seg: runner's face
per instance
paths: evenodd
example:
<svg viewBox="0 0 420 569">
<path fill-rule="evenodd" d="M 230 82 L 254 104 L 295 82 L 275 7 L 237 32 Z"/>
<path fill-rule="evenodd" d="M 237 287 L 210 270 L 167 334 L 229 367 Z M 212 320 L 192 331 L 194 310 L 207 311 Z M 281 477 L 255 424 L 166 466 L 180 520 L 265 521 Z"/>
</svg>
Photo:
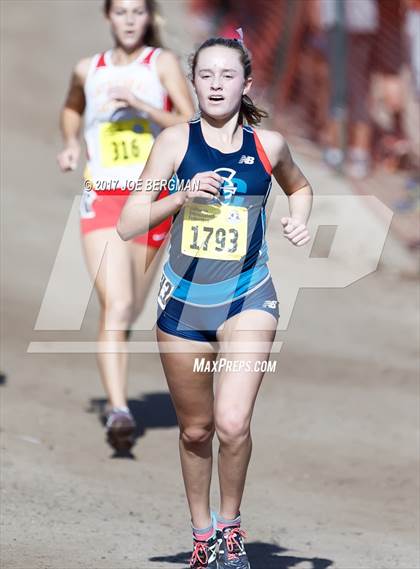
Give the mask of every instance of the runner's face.
<svg viewBox="0 0 420 569">
<path fill-rule="evenodd" d="M 213 46 L 202 50 L 199 54 L 196 66 L 194 83 L 199 103 L 200 109 L 209 116 L 220 119 L 228 118 L 240 109 L 242 95 L 248 93 L 251 85 L 251 78 L 245 79 L 239 52 L 235 49 L 222 46 Z"/>
<path fill-rule="evenodd" d="M 111 31 L 118 45 L 128 50 L 136 48 L 141 42 L 149 22 L 149 15 L 146 4 L 146 0 L 113 0 L 108 16 L 111 26 Z"/>
</svg>

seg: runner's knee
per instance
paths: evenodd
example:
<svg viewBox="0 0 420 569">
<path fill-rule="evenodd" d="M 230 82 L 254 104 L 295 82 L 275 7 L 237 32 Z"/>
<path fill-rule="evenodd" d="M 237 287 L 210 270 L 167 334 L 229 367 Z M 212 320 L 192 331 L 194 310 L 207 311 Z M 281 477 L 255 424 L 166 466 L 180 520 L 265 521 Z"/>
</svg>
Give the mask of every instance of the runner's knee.
<svg viewBox="0 0 420 569">
<path fill-rule="evenodd" d="M 132 322 L 134 311 L 134 304 L 132 300 L 128 299 L 117 299 L 109 302 L 105 308 L 105 321 L 109 324 L 118 325 L 123 327 L 128 328 Z"/>
<path fill-rule="evenodd" d="M 237 444 L 242 442 L 248 438 L 250 434 L 250 429 L 249 420 L 240 415 L 233 413 L 224 413 L 217 417 L 216 418 L 216 430 L 219 441 L 226 444 Z"/>
<path fill-rule="evenodd" d="M 180 433 L 181 439 L 186 446 L 199 446 L 207 444 L 208 442 L 212 440 L 214 433 L 214 428 L 212 424 L 200 426 L 192 426 L 181 428 Z"/>
</svg>

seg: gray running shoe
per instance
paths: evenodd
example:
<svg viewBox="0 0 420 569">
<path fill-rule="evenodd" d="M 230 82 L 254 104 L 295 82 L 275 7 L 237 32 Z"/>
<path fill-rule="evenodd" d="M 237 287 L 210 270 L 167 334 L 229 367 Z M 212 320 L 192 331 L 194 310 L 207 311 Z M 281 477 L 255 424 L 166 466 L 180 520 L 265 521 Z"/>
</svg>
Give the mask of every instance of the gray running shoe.
<svg viewBox="0 0 420 569">
<path fill-rule="evenodd" d="M 119 409 L 112 409 L 108 416 L 106 423 L 107 442 L 118 452 L 125 451 L 129 451 L 133 446 L 135 442 L 135 436 L 136 424 L 130 412 Z"/>
<path fill-rule="evenodd" d="M 207 541 L 201 541 L 194 539 L 194 545 L 189 567 L 192 569 L 217 569 L 217 560 L 216 549 L 217 543 L 216 534 Z"/>
<path fill-rule="evenodd" d="M 223 531 L 218 530 L 217 535 L 219 545 L 218 560 L 218 569 L 251 569 L 247 555 L 244 546 L 244 539 L 247 535 L 241 528 L 236 526 L 237 527 L 227 527 Z"/>
</svg>

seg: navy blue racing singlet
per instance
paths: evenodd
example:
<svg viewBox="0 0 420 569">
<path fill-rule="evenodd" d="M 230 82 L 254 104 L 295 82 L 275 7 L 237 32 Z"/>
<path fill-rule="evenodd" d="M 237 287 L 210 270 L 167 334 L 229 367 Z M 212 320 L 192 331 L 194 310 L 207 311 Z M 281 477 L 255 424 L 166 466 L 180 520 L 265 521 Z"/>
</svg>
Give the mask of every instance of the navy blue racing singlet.
<svg viewBox="0 0 420 569">
<path fill-rule="evenodd" d="M 271 187 L 271 167 L 255 131 L 249 126 L 243 126 L 243 145 L 237 152 L 225 153 L 207 145 L 202 132 L 201 119 L 189 122 L 189 143 L 184 158 L 169 185 L 170 193 L 185 190 L 198 172 L 214 171 L 224 178 L 220 200 L 211 200 L 196 198 L 183 207 L 175 217 L 171 232 L 169 259 L 164 268 L 164 275 L 172 286 L 172 296 L 187 303 L 201 306 L 218 305 L 230 302 L 252 291 L 269 278 L 267 246 L 265 240 L 266 224 L 265 207 Z"/>
</svg>

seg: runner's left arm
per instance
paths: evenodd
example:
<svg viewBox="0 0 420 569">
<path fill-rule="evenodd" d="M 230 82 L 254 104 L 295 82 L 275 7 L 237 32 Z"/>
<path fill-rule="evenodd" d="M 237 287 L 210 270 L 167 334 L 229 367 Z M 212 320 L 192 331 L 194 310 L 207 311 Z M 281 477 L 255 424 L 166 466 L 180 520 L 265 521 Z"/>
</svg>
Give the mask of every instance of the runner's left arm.
<svg viewBox="0 0 420 569">
<path fill-rule="evenodd" d="M 273 175 L 288 197 L 290 216 L 281 218 L 284 235 L 291 243 L 297 246 L 301 246 L 309 242 L 311 238 L 307 227 L 307 223 L 311 212 L 313 199 L 313 191 L 307 179 L 294 161 L 287 143 L 281 135 L 277 133 L 272 133 L 275 137 L 272 141 L 272 148 L 274 145 Z"/>
</svg>

